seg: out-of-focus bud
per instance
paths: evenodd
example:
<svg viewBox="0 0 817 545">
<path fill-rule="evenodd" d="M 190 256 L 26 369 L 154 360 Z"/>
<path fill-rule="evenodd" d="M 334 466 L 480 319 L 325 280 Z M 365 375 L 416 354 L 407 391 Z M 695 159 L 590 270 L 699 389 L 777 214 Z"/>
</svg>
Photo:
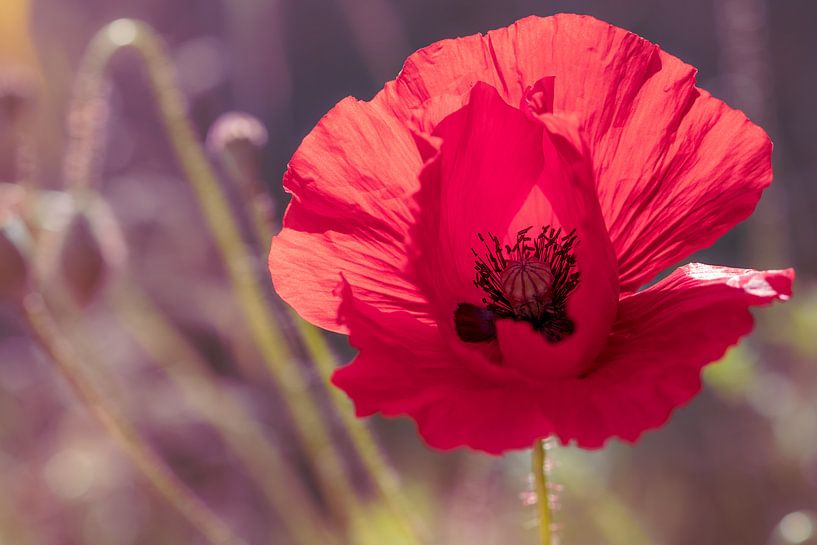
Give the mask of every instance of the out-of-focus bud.
<svg viewBox="0 0 817 545">
<path fill-rule="evenodd" d="M 72 210 L 59 222 L 58 230 L 42 243 L 43 253 L 40 265 L 40 278 L 52 286 L 57 285 L 68 292 L 77 303 L 84 306 L 91 302 L 104 287 L 110 275 L 124 265 L 126 258 L 126 247 L 122 233 L 112 212 L 101 198 L 84 195 L 72 200 Z"/>
<path fill-rule="evenodd" d="M 124 264 L 126 253 L 126 248 L 121 231 L 109 207 L 99 198 L 80 206 L 67 225 L 59 256 L 60 270 L 64 281 L 78 302 L 83 305 L 89 303 L 104 285 L 109 274 Z"/>
<path fill-rule="evenodd" d="M 215 156 L 219 157 L 231 146 L 249 146 L 257 152 L 265 146 L 268 140 L 268 132 L 260 120 L 249 114 L 241 112 L 228 112 L 220 116 L 213 124 L 208 132 L 206 143 L 208 151 Z"/>
<path fill-rule="evenodd" d="M 84 305 L 91 301 L 103 283 L 107 269 L 105 259 L 100 241 L 92 226 L 90 217 L 84 212 L 76 213 L 67 227 L 63 244 L 60 250 L 60 271 L 66 284 L 72 291 L 75 298 L 80 304 Z"/>
<path fill-rule="evenodd" d="M 233 178 L 243 186 L 242 190 L 252 194 L 258 192 L 260 172 L 259 152 L 266 144 L 268 140 L 268 134 L 263 124 L 256 118 L 248 114 L 239 112 L 230 112 L 220 116 L 211 127 L 207 135 L 206 146 L 210 154 L 217 159 Z"/>
<path fill-rule="evenodd" d="M 209 154 L 219 161 L 225 173 L 237 186 L 243 199 L 252 206 L 256 220 L 264 224 L 264 229 L 269 229 L 275 215 L 275 205 L 261 178 L 260 152 L 268 141 L 268 133 L 261 121 L 249 114 L 238 112 L 229 112 L 220 116 L 208 131 L 206 144 Z"/>
<path fill-rule="evenodd" d="M 28 279 L 29 269 L 29 260 L 32 245 L 30 235 L 27 227 L 20 216 L 25 191 L 20 187 L 9 184 L 0 184 L 0 301 L 16 301 L 21 299 L 25 291 Z"/>
</svg>

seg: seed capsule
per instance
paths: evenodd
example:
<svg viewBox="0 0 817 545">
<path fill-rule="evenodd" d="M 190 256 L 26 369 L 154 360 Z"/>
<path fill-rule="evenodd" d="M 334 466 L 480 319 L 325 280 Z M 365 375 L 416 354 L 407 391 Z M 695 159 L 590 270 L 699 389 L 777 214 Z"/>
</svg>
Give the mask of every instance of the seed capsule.
<svg viewBox="0 0 817 545">
<path fill-rule="evenodd" d="M 549 266 L 543 262 L 527 259 L 516 261 L 511 261 L 501 273 L 500 278 L 503 294 L 516 310 L 522 314 L 537 313 L 551 298 L 554 276 Z"/>
<path fill-rule="evenodd" d="M 574 333 L 575 326 L 567 314 L 568 298 L 579 284 L 580 276 L 573 251 L 577 241 L 575 230 L 563 234 L 562 229 L 544 225 L 538 235 L 530 234 L 532 226 L 518 231 L 515 243 L 503 246 L 498 237 L 490 233 L 486 236 L 476 234 L 485 247 L 482 255 L 472 248 L 475 259 L 475 272 L 474 285 L 485 293 L 483 300 L 485 310 L 491 312 L 492 322 L 503 319 L 529 322 L 535 331 L 539 332 L 550 342 L 557 342 Z M 464 342 L 482 342 L 479 329 L 460 327 L 473 324 L 466 322 L 464 318 L 473 317 L 473 311 L 470 315 L 454 317 L 458 319 L 458 334 Z"/>
</svg>

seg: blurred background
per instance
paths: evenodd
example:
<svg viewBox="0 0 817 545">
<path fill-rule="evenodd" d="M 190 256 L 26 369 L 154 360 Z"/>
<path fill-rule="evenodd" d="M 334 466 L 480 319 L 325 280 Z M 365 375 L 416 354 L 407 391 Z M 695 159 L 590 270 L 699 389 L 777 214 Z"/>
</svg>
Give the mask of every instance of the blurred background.
<svg viewBox="0 0 817 545">
<path fill-rule="evenodd" d="M 0 0 L 0 351 L 0 545 L 120 545 L 190 543 L 507 545 L 536 542 L 527 452 L 495 458 L 464 452 L 438 453 L 423 446 L 409 422 L 373 420 L 366 429 L 348 419 L 351 407 L 324 387 L 327 370 L 354 356 L 343 337 L 323 337 L 291 317 L 269 288 L 264 252 L 287 200 L 279 185 L 287 160 L 318 119 L 345 95 L 369 98 L 396 75 L 409 53 L 436 40 L 487 31 L 530 14 L 587 13 L 634 31 L 699 69 L 699 84 L 766 127 L 775 142 L 775 183 L 751 219 L 694 259 L 711 263 L 758 268 L 798 268 L 793 301 L 758 312 L 756 332 L 707 371 L 704 393 L 633 447 L 613 441 L 601 452 L 552 448 L 557 534 L 566 545 L 817 545 L 817 106 L 817 3 L 810 0 L 566 1 L 505 0 Z"/>
</svg>

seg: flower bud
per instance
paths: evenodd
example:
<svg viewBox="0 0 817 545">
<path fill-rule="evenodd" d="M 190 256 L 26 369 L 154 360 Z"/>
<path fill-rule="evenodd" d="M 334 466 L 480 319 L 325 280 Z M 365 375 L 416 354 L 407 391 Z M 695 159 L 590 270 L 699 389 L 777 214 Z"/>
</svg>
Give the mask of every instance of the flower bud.
<svg viewBox="0 0 817 545">
<path fill-rule="evenodd" d="M 238 112 L 230 112 L 220 116 L 208 131 L 206 145 L 210 154 L 219 160 L 226 171 L 240 185 L 240 189 L 245 197 L 256 196 L 260 193 L 266 193 L 262 185 L 259 181 L 260 175 L 259 152 L 266 144 L 268 140 L 268 133 L 261 121 L 249 114 Z"/>
<path fill-rule="evenodd" d="M 103 288 L 111 272 L 117 269 L 124 263 L 126 256 L 126 249 L 122 234 L 112 213 L 106 204 L 100 198 L 84 198 L 80 200 L 74 199 L 72 209 L 58 228 L 53 240 L 44 242 L 44 256 L 41 264 L 44 281 L 51 283 L 57 282 L 60 287 L 68 292 L 76 302 L 83 306 L 89 304 Z"/>
<path fill-rule="evenodd" d="M 244 145 L 260 149 L 266 145 L 268 138 L 268 133 L 261 121 L 249 114 L 238 112 L 229 112 L 220 116 L 213 124 L 208 132 L 206 143 L 208 151 L 215 156 L 220 156 L 229 146 Z"/>
<path fill-rule="evenodd" d="M 251 208 L 257 223 L 263 225 L 265 229 L 271 230 L 276 211 L 276 206 L 261 178 L 260 150 L 265 146 L 268 140 L 268 133 L 261 121 L 249 114 L 238 112 L 230 112 L 220 116 L 208 131 L 207 142 L 208 152 L 218 160 L 227 178 L 236 185 L 242 198 Z"/>
<path fill-rule="evenodd" d="M 74 216 L 68 226 L 61 251 L 60 260 L 61 272 L 65 281 L 78 302 L 83 305 L 87 304 L 97 292 L 103 282 L 106 271 L 105 263 L 100 242 L 94 231 L 90 218 L 84 213 L 79 213 Z"/>
</svg>

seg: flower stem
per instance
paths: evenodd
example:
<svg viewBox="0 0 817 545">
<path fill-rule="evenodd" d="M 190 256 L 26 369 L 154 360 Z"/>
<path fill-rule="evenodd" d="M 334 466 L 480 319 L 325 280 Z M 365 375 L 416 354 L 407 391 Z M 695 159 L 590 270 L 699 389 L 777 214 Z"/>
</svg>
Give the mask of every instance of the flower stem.
<svg viewBox="0 0 817 545">
<path fill-rule="evenodd" d="M 23 314 L 33 337 L 48 355 L 77 397 L 100 423 L 123 450 L 151 485 L 195 528 L 213 545 L 246 545 L 243 541 L 182 482 L 156 453 L 140 437 L 134 428 L 113 409 L 91 381 L 87 379 L 78 358 L 67 341 L 60 334 L 53 319 L 42 298 L 38 293 L 30 293 L 23 299 Z"/>
<path fill-rule="evenodd" d="M 113 22 L 99 32 L 89 46 L 83 65 L 74 110 L 82 113 L 85 103 L 92 103 L 102 95 L 104 74 L 111 57 L 121 48 L 130 47 L 137 51 L 142 59 L 159 112 L 177 158 L 195 196 L 223 262 L 251 335 L 261 354 L 267 370 L 281 393 L 292 418 L 295 430 L 311 461 L 328 505 L 342 520 L 347 519 L 360 503 L 340 453 L 335 451 L 328 425 L 310 395 L 307 383 L 266 300 L 266 296 L 256 277 L 255 264 L 248 253 L 223 191 L 187 116 L 184 98 L 176 85 L 173 69 L 160 38 L 150 27 L 140 22 L 126 19 Z M 90 123 L 90 129 L 77 127 L 73 134 L 75 154 L 67 159 L 67 181 L 73 189 L 81 189 L 90 183 L 93 156 L 100 128 Z"/>
<path fill-rule="evenodd" d="M 539 520 L 539 545 L 552 545 L 552 534 L 551 529 L 552 517 L 550 508 L 549 493 L 549 489 L 547 475 L 547 455 L 545 445 L 545 440 L 540 439 L 535 442 L 532 453 L 532 471 L 534 479 L 534 490 L 536 494 Z"/>
</svg>

